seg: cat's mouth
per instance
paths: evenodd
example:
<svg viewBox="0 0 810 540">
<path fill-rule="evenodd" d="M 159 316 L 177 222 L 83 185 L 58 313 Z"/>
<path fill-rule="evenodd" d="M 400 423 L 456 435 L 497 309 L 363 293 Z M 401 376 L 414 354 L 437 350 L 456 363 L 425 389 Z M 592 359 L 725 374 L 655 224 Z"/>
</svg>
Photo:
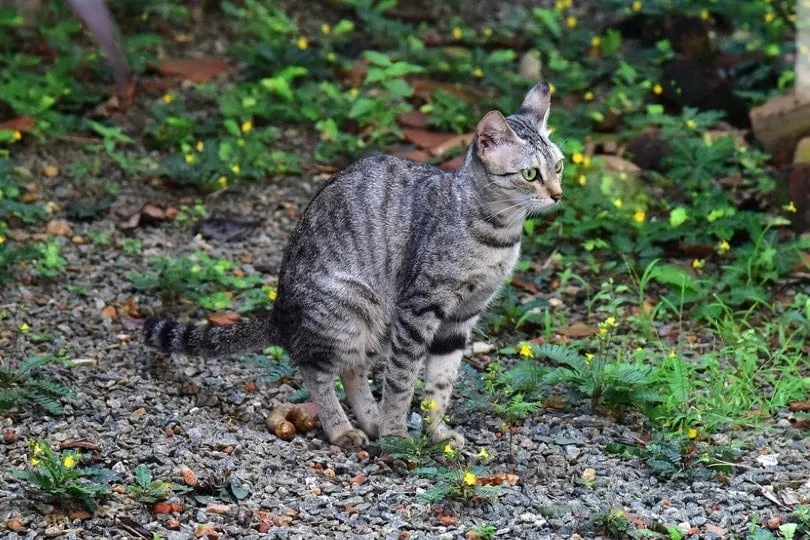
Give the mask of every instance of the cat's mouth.
<svg viewBox="0 0 810 540">
<path fill-rule="evenodd" d="M 561 202 L 555 201 L 551 199 L 547 199 L 543 200 L 533 201 L 529 208 L 528 217 L 543 215 L 559 210 L 561 206 Z"/>
</svg>

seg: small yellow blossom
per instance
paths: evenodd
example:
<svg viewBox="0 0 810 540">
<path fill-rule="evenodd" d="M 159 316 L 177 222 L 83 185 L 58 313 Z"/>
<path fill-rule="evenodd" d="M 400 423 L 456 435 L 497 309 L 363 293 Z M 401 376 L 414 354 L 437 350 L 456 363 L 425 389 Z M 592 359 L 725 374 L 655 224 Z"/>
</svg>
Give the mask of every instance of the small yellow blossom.
<svg viewBox="0 0 810 540">
<path fill-rule="evenodd" d="M 204 143 L 201 141 L 197 141 L 195 148 L 197 152 L 202 152 L 204 149 Z"/>
<path fill-rule="evenodd" d="M 217 184 L 221 189 L 227 187 L 228 183 L 228 181 L 227 177 L 223 175 L 224 176 L 220 176 L 217 180 Z"/>
<path fill-rule="evenodd" d="M 577 23 L 577 19 L 573 16 L 569 16 L 566 20 L 566 23 L 568 27 L 572 28 L 576 27 Z"/>
<path fill-rule="evenodd" d="M 645 221 L 646 215 L 645 211 L 641 210 L 639 210 L 634 213 L 634 220 L 638 223 L 642 223 Z"/>
<path fill-rule="evenodd" d="M 482 78 L 484 75 L 484 73 L 481 68 L 476 67 L 472 72 L 472 75 L 477 78 Z"/>
<path fill-rule="evenodd" d="M 554 95 L 553 94 L 555 93 L 556 89 L 555 85 L 553 83 L 549 83 L 550 94 Z"/>
<path fill-rule="evenodd" d="M 304 50 L 308 48 L 309 47 L 309 43 L 307 39 L 306 38 L 302 36 L 297 39 L 296 44 L 299 49 Z"/>
<path fill-rule="evenodd" d="M 427 412 L 435 409 L 439 406 L 438 405 L 436 401 L 432 399 L 425 399 L 421 402 L 420 406 L 421 410 Z"/>
<path fill-rule="evenodd" d="M 791 200 L 788 204 L 783 207 L 784 210 L 791 213 L 796 213 L 797 209 L 793 201 Z"/>
<path fill-rule="evenodd" d="M 601 46 L 601 38 L 598 36 L 593 36 L 591 40 L 591 45 L 593 48 L 597 48 Z"/>
<path fill-rule="evenodd" d="M 76 464 L 76 460 L 74 456 L 72 455 L 66 455 L 63 459 L 63 466 L 68 469 L 72 469 L 75 465 Z"/>
<path fill-rule="evenodd" d="M 704 267 L 705 265 L 705 260 L 699 259 L 693 259 L 692 263 L 691 264 L 693 269 L 700 269 Z"/>
<path fill-rule="evenodd" d="M 717 247 L 717 251 L 721 254 L 728 253 L 726 252 L 730 251 L 730 246 L 726 240 L 722 240 L 718 245 Z"/>
<path fill-rule="evenodd" d="M 775 19 L 775 15 L 774 13 L 769 11 L 770 12 L 765 13 L 764 18 L 765 22 L 767 23 L 771 23 Z"/>
<path fill-rule="evenodd" d="M 580 152 L 575 152 L 572 156 L 572 162 L 575 164 L 581 164 L 584 160 L 584 155 Z"/>
<path fill-rule="evenodd" d="M 357 97 L 359 94 L 359 89 L 354 87 L 349 90 L 350 97 Z"/>
<path fill-rule="evenodd" d="M 5 236 L 4 238 L 1 234 L 0 237 L 0 244 L 3 244 L 5 241 Z"/>
<path fill-rule="evenodd" d="M 329 24 L 323 23 L 320 28 L 322 33 L 325 35 L 329 35 L 331 32 L 331 27 Z"/>
<path fill-rule="evenodd" d="M 677 355 L 676 351 L 673 348 L 668 355 L 668 359 L 669 357 L 671 359 L 676 357 Z"/>
<path fill-rule="evenodd" d="M 238 164 L 234 164 L 233 166 L 232 164 L 231 171 L 235 174 L 239 174 L 240 170 L 240 166 Z"/>
<path fill-rule="evenodd" d="M 607 335 L 608 331 L 606 327 L 604 326 L 600 326 L 598 330 L 598 335 L 601 337 L 603 337 Z"/>
<path fill-rule="evenodd" d="M 244 122 L 241 126 L 241 129 L 243 133 L 247 133 L 251 131 L 253 129 L 253 125 L 251 120 L 249 120 Z"/>
<path fill-rule="evenodd" d="M 663 93 L 663 89 L 661 85 L 659 84 L 655 84 L 652 89 L 653 93 L 657 95 L 661 95 Z"/>
<path fill-rule="evenodd" d="M 578 183 L 583 186 L 585 186 L 587 183 L 587 177 L 584 175 L 579 175 L 578 179 Z"/>
<path fill-rule="evenodd" d="M 194 163 L 196 159 L 194 155 L 190 154 L 186 154 L 185 157 L 185 162 L 189 164 L 190 164 Z"/>
<path fill-rule="evenodd" d="M 615 317 L 612 316 L 607 318 L 604 322 L 604 323 L 607 327 L 614 328 L 618 326 L 617 321 Z"/>
<path fill-rule="evenodd" d="M 642 2 L 637 0 L 632 3 L 631 8 L 634 12 L 639 12 L 642 8 Z"/>
<path fill-rule="evenodd" d="M 457 455 L 457 451 L 450 443 L 446 444 L 443 451 L 446 458 L 452 458 Z"/>
<path fill-rule="evenodd" d="M 594 95 L 592 91 L 587 91 L 584 95 L 583 97 L 585 101 L 591 101 L 594 99 Z"/>
<path fill-rule="evenodd" d="M 29 331 L 30 329 L 30 327 L 28 323 L 27 322 L 23 322 L 19 327 L 19 332 L 21 333 L 25 333 Z"/>
<path fill-rule="evenodd" d="M 623 204 L 623 200 L 618 198 L 613 201 L 614 206 L 618 207 L 616 208 L 621 208 Z"/>
<path fill-rule="evenodd" d="M 485 27 L 482 31 L 483 35 L 487 37 L 491 37 L 493 34 L 493 29 L 489 27 Z"/>
<path fill-rule="evenodd" d="M 22 132 L 16 129 L 12 137 L 14 141 L 18 141 L 22 139 Z"/>
<path fill-rule="evenodd" d="M 44 453 L 44 451 L 40 444 L 37 441 L 33 446 L 33 452 L 34 456 L 40 455 Z"/>
<path fill-rule="evenodd" d="M 478 458 L 484 460 L 489 458 L 489 454 L 486 448 L 482 447 L 476 456 Z"/>
<path fill-rule="evenodd" d="M 696 121 L 693 119 L 689 119 L 686 123 L 689 128 L 691 129 L 695 129 L 697 124 L 696 125 Z"/>
<path fill-rule="evenodd" d="M 466 471 L 463 477 L 463 482 L 468 485 L 471 486 L 475 485 L 476 481 L 476 476 L 472 472 Z"/>
<path fill-rule="evenodd" d="M 461 28 L 455 26 L 452 30 L 452 35 L 455 40 L 459 40 L 462 36 L 462 32 Z"/>
<path fill-rule="evenodd" d="M 174 94 L 170 93 L 166 93 L 162 98 L 162 100 L 165 104 L 169 104 L 173 102 L 175 98 Z"/>
<path fill-rule="evenodd" d="M 708 10 L 704 9 L 700 11 L 700 18 L 705 21 L 706 20 L 708 20 L 710 15 Z"/>
<path fill-rule="evenodd" d="M 589 363 L 593 360 L 594 356 L 595 355 L 591 353 L 587 353 L 585 354 L 586 362 Z"/>
<path fill-rule="evenodd" d="M 573 0 L 563 0 L 565 5 L 565 7 L 569 8 L 572 7 L 573 3 Z"/>
<path fill-rule="evenodd" d="M 277 290 L 271 288 L 267 290 L 267 295 L 270 301 L 275 302 L 278 296 Z"/>
<path fill-rule="evenodd" d="M 562 11 L 565 9 L 565 2 L 561 0 L 558 0 L 555 4 L 555 8 L 556 10 L 561 12 Z"/>
<path fill-rule="evenodd" d="M 533 356 L 533 352 L 531 346 L 527 343 L 522 343 L 519 348 L 519 355 L 525 358 L 530 358 Z"/>
<path fill-rule="evenodd" d="M 696 438 L 698 434 L 698 430 L 694 428 L 689 428 L 688 433 L 688 438 L 690 439 L 694 439 Z"/>
<path fill-rule="evenodd" d="M 30 461 L 30 464 L 35 467 L 39 465 L 40 464 L 40 460 L 36 458 L 32 458 Z"/>
</svg>

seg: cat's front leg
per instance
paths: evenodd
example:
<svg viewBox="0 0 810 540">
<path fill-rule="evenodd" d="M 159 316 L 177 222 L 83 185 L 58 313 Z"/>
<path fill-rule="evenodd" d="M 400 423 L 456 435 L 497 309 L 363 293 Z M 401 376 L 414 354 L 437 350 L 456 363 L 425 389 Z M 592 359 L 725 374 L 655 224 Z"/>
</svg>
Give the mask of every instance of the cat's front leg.
<svg viewBox="0 0 810 540">
<path fill-rule="evenodd" d="M 439 319 L 434 312 L 405 308 L 399 310 L 393 328 L 391 344 L 391 355 L 385 367 L 385 378 L 380 409 L 381 416 L 380 429 L 380 436 L 407 436 L 407 425 L 406 418 L 410 408 L 416 380 L 427 352 L 427 347 L 439 324 Z"/>
<path fill-rule="evenodd" d="M 447 441 L 458 449 L 466 443 L 464 437 L 459 433 L 448 426 L 444 420 L 445 413 L 449 404 L 454 384 L 458 375 L 458 371 L 470 333 L 478 317 L 472 316 L 463 320 L 450 319 L 442 323 L 429 347 L 426 365 L 425 396 L 425 408 L 427 412 L 425 423 L 426 431 L 432 442 Z"/>
</svg>

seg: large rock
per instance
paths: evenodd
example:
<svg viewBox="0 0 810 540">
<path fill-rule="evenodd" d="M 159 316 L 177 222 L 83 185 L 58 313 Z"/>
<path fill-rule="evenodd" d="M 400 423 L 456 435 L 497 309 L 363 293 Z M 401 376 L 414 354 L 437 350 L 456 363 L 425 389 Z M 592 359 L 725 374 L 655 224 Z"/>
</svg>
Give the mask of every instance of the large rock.
<svg viewBox="0 0 810 540">
<path fill-rule="evenodd" d="M 774 96 L 762 105 L 751 110 L 750 115 L 753 130 L 757 139 L 772 156 L 773 161 L 777 164 L 787 164 L 793 160 L 794 152 L 800 139 L 810 134 L 810 101 L 803 100 L 791 93 L 783 95 Z"/>
</svg>

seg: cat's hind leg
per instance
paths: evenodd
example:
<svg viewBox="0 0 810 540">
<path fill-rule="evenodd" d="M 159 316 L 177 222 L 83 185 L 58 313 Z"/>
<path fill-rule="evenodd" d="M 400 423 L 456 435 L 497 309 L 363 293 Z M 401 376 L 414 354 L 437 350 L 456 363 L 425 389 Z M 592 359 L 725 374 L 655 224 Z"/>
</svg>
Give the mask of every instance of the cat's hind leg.
<svg viewBox="0 0 810 540">
<path fill-rule="evenodd" d="M 370 440 L 364 431 L 354 428 L 351 424 L 338 399 L 334 386 L 336 374 L 330 370 L 321 370 L 314 366 L 306 364 L 301 364 L 301 373 L 305 384 L 310 393 L 310 398 L 317 407 L 321 425 L 331 443 L 344 447 L 366 446 Z"/>
<path fill-rule="evenodd" d="M 379 411 L 377 402 L 372 393 L 368 379 L 369 371 L 368 366 L 359 366 L 357 367 L 346 367 L 341 374 L 341 378 L 346 394 L 347 400 L 351 406 L 362 430 L 372 439 L 377 438 L 379 431 Z"/>
</svg>

